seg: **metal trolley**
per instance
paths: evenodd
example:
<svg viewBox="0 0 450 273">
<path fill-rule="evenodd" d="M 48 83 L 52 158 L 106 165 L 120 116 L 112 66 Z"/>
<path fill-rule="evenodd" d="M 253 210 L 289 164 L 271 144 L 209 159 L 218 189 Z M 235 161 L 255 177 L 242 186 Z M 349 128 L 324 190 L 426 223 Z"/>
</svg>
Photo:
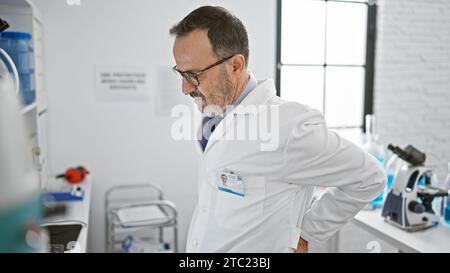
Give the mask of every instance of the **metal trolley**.
<svg viewBox="0 0 450 273">
<path fill-rule="evenodd" d="M 164 229 L 169 228 L 173 229 L 173 236 L 172 240 L 173 244 L 171 248 L 173 252 L 178 252 L 177 211 L 175 205 L 171 202 L 164 199 L 160 185 L 150 183 L 143 184 L 116 186 L 112 187 L 106 192 L 105 201 L 105 237 L 106 252 L 120 252 L 119 247 L 127 235 L 157 230 L 157 239 L 160 244 L 164 242 Z M 159 212 L 159 217 L 153 219 L 151 215 L 140 215 L 137 220 L 129 220 L 125 221 L 120 217 L 124 211 L 142 210 L 146 209 Z"/>
</svg>

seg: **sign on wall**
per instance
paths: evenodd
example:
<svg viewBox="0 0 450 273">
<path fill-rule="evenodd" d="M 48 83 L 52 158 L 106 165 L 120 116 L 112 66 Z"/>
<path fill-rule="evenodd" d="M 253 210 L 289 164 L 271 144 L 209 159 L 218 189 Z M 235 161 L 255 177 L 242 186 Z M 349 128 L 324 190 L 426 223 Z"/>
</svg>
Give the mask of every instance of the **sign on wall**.
<svg viewBox="0 0 450 273">
<path fill-rule="evenodd" d="M 98 66 L 96 69 L 95 81 L 96 79 L 96 96 L 99 101 L 149 101 L 148 74 L 145 68 L 133 66 Z"/>
</svg>

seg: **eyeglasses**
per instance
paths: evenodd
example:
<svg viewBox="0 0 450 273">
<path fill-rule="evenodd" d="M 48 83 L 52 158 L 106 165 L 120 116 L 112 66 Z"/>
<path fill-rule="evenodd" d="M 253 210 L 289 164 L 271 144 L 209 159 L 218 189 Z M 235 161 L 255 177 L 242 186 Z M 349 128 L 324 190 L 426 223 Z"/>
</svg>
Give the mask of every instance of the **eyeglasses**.
<svg viewBox="0 0 450 273">
<path fill-rule="evenodd" d="M 180 76 L 185 79 L 191 84 L 195 86 L 199 86 L 200 84 L 198 77 L 200 75 L 210 69 L 214 67 L 223 63 L 233 57 L 234 55 L 230 56 L 220 60 L 213 64 L 197 72 L 186 71 L 182 71 L 177 68 L 177 66 L 174 66 L 173 69 L 175 72 L 179 73 Z"/>
</svg>

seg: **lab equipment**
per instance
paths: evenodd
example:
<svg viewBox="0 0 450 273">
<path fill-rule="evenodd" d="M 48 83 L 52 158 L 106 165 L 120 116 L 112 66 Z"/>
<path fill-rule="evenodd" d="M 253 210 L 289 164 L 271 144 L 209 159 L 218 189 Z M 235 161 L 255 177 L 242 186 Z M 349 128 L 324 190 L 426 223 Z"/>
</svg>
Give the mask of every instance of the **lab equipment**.
<svg viewBox="0 0 450 273">
<path fill-rule="evenodd" d="M 31 41 L 31 34 L 23 32 L 2 32 L 0 35 L 0 48 L 4 49 L 9 54 L 16 65 L 20 81 L 20 92 L 23 105 L 29 105 L 35 101 L 35 83 L 33 49 Z"/>
<path fill-rule="evenodd" d="M 394 146 L 390 143 L 387 148 L 396 154 L 402 159 L 413 166 L 419 166 L 424 164 L 426 160 L 426 155 L 412 146 L 413 145 L 408 145 L 404 150 L 398 147 L 399 146 Z"/>
<path fill-rule="evenodd" d="M 67 201 L 82 201 L 84 198 L 84 192 L 82 188 L 77 186 L 72 186 L 69 191 L 51 192 L 49 192 L 43 193 L 43 201 L 46 202 Z"/>
<path fill-rule="evenodd" d="M 374 115 L 366 115 L 365 118 L 366 133 L 365 137 L 365 141 L 363 146 L 366 151 L 372 155 L 383 165 L 385 164 L 386 153 L 383 145 L 379 144 L 379 137 L 376 131 L 376 119 Z M 370 205 L 374 208 L 381 208 L 383 201 L 384 192 L 381 192 L 375 199 L 371 201 Z"/>
<path fill-rule="evenodd" d="M 40 186 L 38 172 L 33 163 L 31 143 L 29 141 L 24 122 L 20 113 L 21 108 L 17 91 L 19 87 L 16 67 L 8 53 L 0 48 L 0 154 L 0 252 L 27 252 L 36 251 L 39 246 L 39 233 L 36 229 L 42 213 L 42 205 L 39 192 Z"/>
<path fill-rule="evenodd" d="M 9 24 L 4 20 L 1 18 L 0 19 L 0 32 L 1 32 L 9 28 Z"/>
<path fill-rule="evenodd" d="M 109 252 L 178 252 L 177 218 L 177 209 L 173 203 L 164 199 L 163 193 L 160 187 L 156 184 L 149 183 L 145 184 L 114 186 L 106 192 L 105 203 L 106 251 Z M 169 244 L 169 241 L 165 240 L 164 228 L 170 228 L 173 232 L 171 240 L 174 244 Z M 173 249 L 164 249 L 163 246 L 167 247 L 173 245 Z M 155 231 L 156 235 L 150 233 Z"/>
<path fill-rule="evenodd" d="M 75 168 L 70 168 L 67 170 L 66 170 L 64 174 L 57 175 L 56 178 L 62 178 L 64 179 L 71 184 L 75 184 L 83 182 L 89 173 L 89 172 L 86 168 L 82 166 L 79 166 Z"/>
<path fill-rule="evenodd" d="M 446 190 L 449 195 L 447 196 L 445 200 L 444 211 L 444 219 L 446 223 L 450 225 L 450 161 L 448 164 L 448 172 L 445 181 L 444 189 Z"/>
<path fill-rule="evenodd" d="M 382 210 L 382 216 L 389 222 L 400 228 L 410 231 L 415 231 L 425 229 L 437 225 L 439 222 L 440 212 L 433 209 L 433 199 L 440 197 L 446 197 L 448 193 L 438 188 L 431 185 L 431 181 L 438 181 L 435 173 L 433 167 L 424 166 L 426 155 L 409 144 L 404 150 L 389 143 L 388 148 L 408 164 L 402 166 L 399 171 L 393 182 L 392 190 L 388 194 Z M 424 185 L 419 185 L 420 179 L 424 179 Z"/>
<path fill-rule="evenodd" d="M 146 241 L 138 239 L 137 239 L 131 235 L 126 237 L 126 238 L 122 243 L 122 251 L 126 253 L 156 253 L 154 252 L 162 253 L 164 252 L 168 253 L 173 252 L 170 247 L 170 243 L 166 242 L 160 243 L 161 244 L 150 243 Z"/>
<path fill-rule="evenodd" d="M 394 153 L 389 158 L 389 159 L 386 164 L 387 182 L 384 195 L 385 197 L 391 191 L 393 182 L 400 169 L 402 165 L 407 164 L 406 162 L 402 160 Z"/>
<path fill-rule="evenodd" d="M 84 198 L 84 190 L 78 184 L 83 182 L 87 177 L 89 172 L 84 166 L 79 166 L 79 167 L 67 169 L 63 174 L 56 175 L 53 179 L 49 179 L 47 182 L 46 192 L 42 194 L 45 202 L 63 201 L 82 201 Z M 60 179 L 64 179 L 62 183 Z"/>
</svg>

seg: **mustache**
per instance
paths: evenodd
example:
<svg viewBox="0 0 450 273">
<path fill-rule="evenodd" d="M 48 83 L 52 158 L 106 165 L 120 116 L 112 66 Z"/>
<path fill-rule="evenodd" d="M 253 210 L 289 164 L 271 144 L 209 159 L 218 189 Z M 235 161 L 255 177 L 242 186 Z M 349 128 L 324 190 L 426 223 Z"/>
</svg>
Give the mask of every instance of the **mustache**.
<svg viewBox="0 0 450 273">
<path fill-rule="evenodd" d="M 194 98 L 201 97 L 203 99 L 205 99 L 205 96 L 201 93 L 197 91 L 191 93 L 189 94 L 192 98 L 196 99 Z"/>
</svg>

